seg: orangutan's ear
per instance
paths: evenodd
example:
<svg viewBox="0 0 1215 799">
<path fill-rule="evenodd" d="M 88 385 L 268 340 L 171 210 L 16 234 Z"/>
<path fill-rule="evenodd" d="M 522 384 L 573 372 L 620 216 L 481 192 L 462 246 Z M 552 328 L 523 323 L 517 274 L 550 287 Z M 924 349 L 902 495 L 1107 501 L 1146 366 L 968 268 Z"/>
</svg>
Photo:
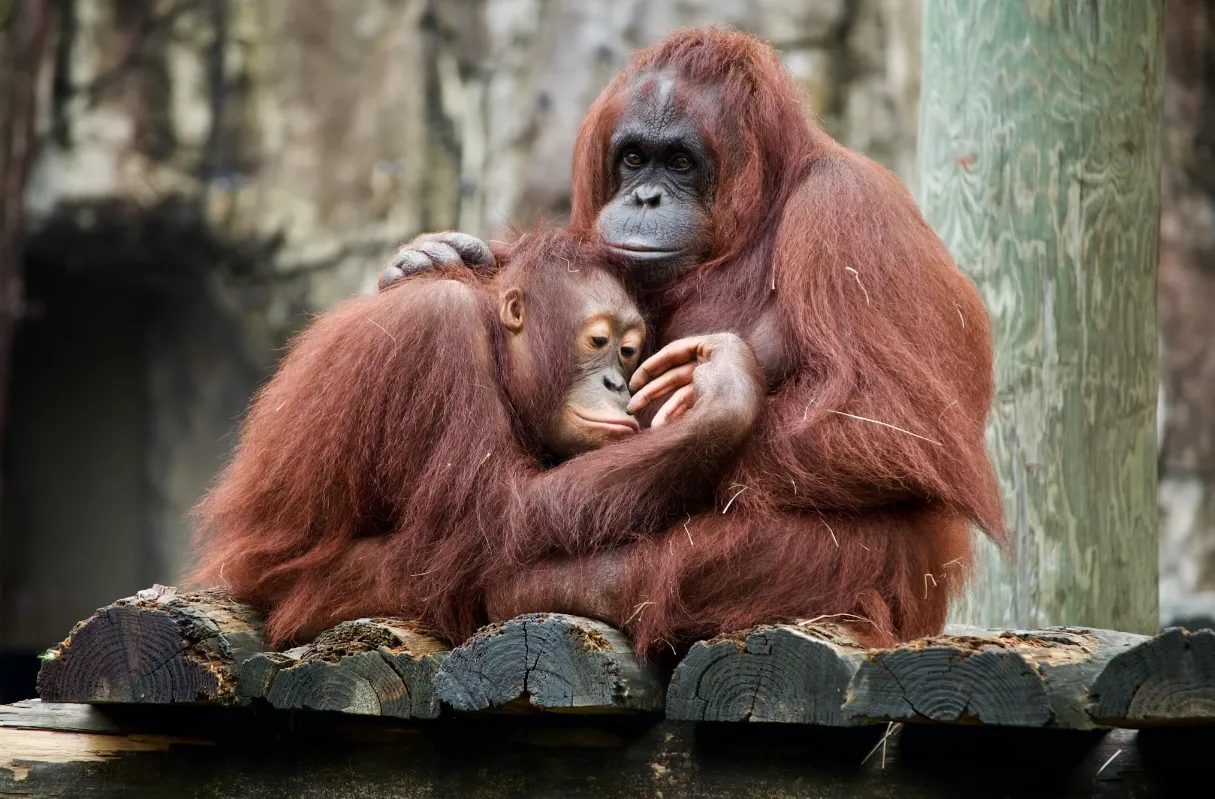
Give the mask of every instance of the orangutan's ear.
<svg viewBox="0 0 1215 799">
<path fill-rule="evenodd" d="M 512 287 L 503 292 L 500 301 L 500 319 L 504 326 L 512 333 L 519 334 L 524 328 L 524 298 L 523 291 L 517 287 Z"/>
</svg>

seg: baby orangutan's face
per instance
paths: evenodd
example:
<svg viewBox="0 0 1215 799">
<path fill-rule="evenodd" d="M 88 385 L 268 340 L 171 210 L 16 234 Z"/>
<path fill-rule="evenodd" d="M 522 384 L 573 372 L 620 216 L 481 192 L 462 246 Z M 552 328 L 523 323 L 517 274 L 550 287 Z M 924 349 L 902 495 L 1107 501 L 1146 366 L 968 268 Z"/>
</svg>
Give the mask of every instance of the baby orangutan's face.
<svg viewBox="0 0 1215 799">
<path fill-rule="evenodd" d="M 639 364 L 645 340 L 645 324 L 633 301 L 618 283 L 606 275 L 599 274 L 587 280 L 580 326 L 573 347 L 573 379 L 561 409 L 545 432 L 545 442 L 554 455 L 569 456 L 596 449 L 639 430 L 638 423 L 628 411 L 630 379 Z"/>
<path fill-rule="evenodd" d="M 598 448 L 639 430 L 639 424 L 628 411 L 630 379 L 639 364 L 645 340 L 645 324 L 635 304 L 621 285 L 608 274 L 589 270 L 577 278 L 577 287 L 570 295 L 571 302 L 580 304 L 574 313 L 578 322 L 576 337 L 571 343 L 572 355 L 571 381 L 561 405 L 542 430 L 542 442 L 550 453 L 559 457 L 569 457 Z M 519 356 L 530 358 L 530 344 L 524 337 L 524 296 L 518 289 L 509 289 L 501 298 L 500 316 L 510 333 Z M 557 369 L 561 364 L 532 363 L 530 368 Z"/>
</svg>

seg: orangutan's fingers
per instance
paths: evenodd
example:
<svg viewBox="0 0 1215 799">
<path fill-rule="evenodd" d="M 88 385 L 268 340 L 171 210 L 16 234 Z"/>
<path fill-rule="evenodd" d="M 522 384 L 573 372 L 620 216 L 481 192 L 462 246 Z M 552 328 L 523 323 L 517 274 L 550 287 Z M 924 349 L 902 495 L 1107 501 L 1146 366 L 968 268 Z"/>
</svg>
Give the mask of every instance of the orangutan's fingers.
<svg viewBox="0 0 1215 799">
<path fill-rule="evenodd" d="M 691 384 L 696 363 L 688 363 L 663 373 L 640 389 L 630 400 L 628 407 L 629 413 L 635 413 L 645 407 L 663 394 Z"/>
<path fill-rule="evenodd" d="M 684 386 L 674 393 L 659 411 L 651 422 L 651 428 L 659 427 L 672 420 L 692 406 L 695 401 L 695 386 L 690 384 Z"/>
<path fill-rule="evenodd" d="M 696 360 L 703 337 L 690 337 L 675 341 L 665 346 L 640 365 L 630 381 L 630 390 L 637 391 L 655 378 L 674 367 Z"/>
<path fill-rule="evenodd" d="M 463 265 L 463 260 L 455 248 L 443 242 L 435 240 L 428 240 L 415 245 L 415 250 L 428 256 L 435 265 Z"/>
<path fill-rule="evenodd" d="M 433 236 L 436 240 L 449 246 L 455 250 L 467 266 L 491 268 L 495 266 L 495 259 L 488 245 L 480 239 L 468 234 L 457 232 L 447 232 Z"/>
<path fill-rule="evenodd" d="M 394 285 L 404 278 L 423 270 L 432 268 L 434 265 L 429 257 L 423 253 L 408 247 L 402 247 L 393 257 L 383 270 L 378 281 L 378 290 L 382 291 Z"/>
<path fill-rule="evenodd" d="M 377 291 L 383 291 L 400 281 L 405 277 L 404 271 L 398 266 L 394 264 L 389 264 L 382 272 L 378 280 Z"/>
</svg>

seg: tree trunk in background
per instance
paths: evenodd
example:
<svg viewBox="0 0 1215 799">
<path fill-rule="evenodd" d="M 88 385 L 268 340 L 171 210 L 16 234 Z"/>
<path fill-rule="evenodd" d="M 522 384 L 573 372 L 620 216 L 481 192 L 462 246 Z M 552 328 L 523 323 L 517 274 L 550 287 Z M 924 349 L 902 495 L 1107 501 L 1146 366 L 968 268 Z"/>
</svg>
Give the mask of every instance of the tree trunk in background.
<svg viewBox="0 0 1215 799">
<path fill-rule="evenodd" d="M 992 315 L 996 346 L 997 395 L 988 435 L 1001 480 L 1018 561 L 1004 562 L 987 549 L 970 595 L 958 610 L 958 620 L 986 626 L 1084 625 L 1147 633 L 1157 627 L 1156 358 L 1155 296 L 1160 198 L 1161 118 L 1164 74 L 1164 0 L 1101 4 L 1085 1 L 928 0 L 925 10 L 919 163 L 921 201 L 928 219 L 981 289 Z"/>
</svg>

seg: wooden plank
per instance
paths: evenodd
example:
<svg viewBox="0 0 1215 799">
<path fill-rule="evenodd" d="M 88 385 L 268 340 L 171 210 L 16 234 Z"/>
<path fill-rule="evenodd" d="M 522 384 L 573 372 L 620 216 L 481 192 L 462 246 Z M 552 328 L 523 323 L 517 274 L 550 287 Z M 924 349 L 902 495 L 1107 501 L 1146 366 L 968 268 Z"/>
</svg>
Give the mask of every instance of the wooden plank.
<svg viewBox="0 0 1215 799">
<path fill-rule="evenodd" d="M 616 630 L 600 622 L 562 614 L 527 614 L 505 623 L 482 628 L 468 643 L 456 648 L 444 662 L 435 678 L 436 693 L 442 701 L 461 711 L 478 711 L 490 709 L 590 712 L 657 712 L 662 709 L 664 689 L 656 675 L 639 665 L 626 639 Z"/>
<path fill-rule="evenodd" d="M 1189 796 L 1207 777 L 1211 730 L 1115 731 L 1107 735 L 1064 731 L 908 726 L 898 728 L 878 747 L 884 728 L 836 729 L 790 724 L 688 724 L 637 716 L 467 716 L 423 722 L 227 707 L 110 705 L 102 709 L 124 719 L 122 735 L 0 728 L 0 795 L 71 797 L 81 799 L 187 796 L 203 799 L 227 797 L 314 799 L 358 795 L 367 799 L 407 796 L 500 798 L 530 796 L 633 798 L 658 796 L 733 799 L 740 796 L 929 799 L 988 797 L 1125 797 Z"/>
<path fill-rule="evenodd" d="M 1126 650 L 1112 659 L 1093 685 L 1093 717 L 1112 726 L 1139 728 L 1165 725 L 1192 724 L 1215 725 L 1215 632 L 1208 629 L 1190 632 L 1175 627 Z"/>
<path fill-rule="evenodd" d="M 1100 726 L 1089 716 L 1089 688 L 1112 659 L 1147 640 L 1144 636 L 1083 628 L 1059 628 L 1036 631 L 980 631 L 922 639 L 888 650 L 873 651 L 857 671 L 843 709 L 843 717 L 857 721 L 918 722 L 1090 730 Z"/>
<path fill-rule="evenodd" d="M 267 647 L 261 634 L 262 619 L 255 611 L 216 589 L 180 594 L 173 587 L 157 586 L 98 610 L 93 616 L 76 625 L 66 640 L 46 653 L 38 678 L 39 695 L 48 702 L 133 702 L 156 703 L 199 702 L 235 703 L 238 663 Z"/>
<path fill-rule="evenodd" d="M 996 396 L 987 436 L 1003 489 L 1017 558 L 1006 560 L 984 543 L 981 564 L 956 618 L 988 627 L 1039 628 L 1070 623 L 1150 634 L 1158 630 L 1156 428 L 1157 384 L 1156 275 L 1159 219 L 1165 0 L 1124 2 L 927 0 L 923 20 L 922 79 L 917 168 L 920 201 L 927 220 L 946 243 L 959 266 L 976 281 L 991 313 L 995 346 Z"/>
<path fill-rule="evenodd" d="M 242 701 L 263 699 L 279 709 L 306 709 L 403 718 L 432 719 L 440 714 L 440 704 L 434 692 L 434 676 L 450 649 L 439 640 L 413 630 L 408 622 L 394 619 L 362 619 L 342 623 L 325 632 L 308 645 L 281 653 L 264 653 L 253 656 L 242 667 L 237 689 Z"/>
<path fill-rule="evenodd" d="M 123 730 L 122 725 L 93 705 L 73 703 L 51 703 L 33 699 L 0 706 L 0 727 L 79 732 L 120 734 Z"/>
<path fill-rule="evenodd" d="M 696 721 L 740 721 L 797 723 L 833 726 L 851 726 L 865 722 L 845 717 L 842 710 L 853 677 L 866 657 L 866 650 L 840 627 L 804 623 L 792 625 L 763 625 L 736 636 L 725 636 L 694 644 L 674 672 L 667 692 L 666 715 L 670 719 Z"/>
</svg>

